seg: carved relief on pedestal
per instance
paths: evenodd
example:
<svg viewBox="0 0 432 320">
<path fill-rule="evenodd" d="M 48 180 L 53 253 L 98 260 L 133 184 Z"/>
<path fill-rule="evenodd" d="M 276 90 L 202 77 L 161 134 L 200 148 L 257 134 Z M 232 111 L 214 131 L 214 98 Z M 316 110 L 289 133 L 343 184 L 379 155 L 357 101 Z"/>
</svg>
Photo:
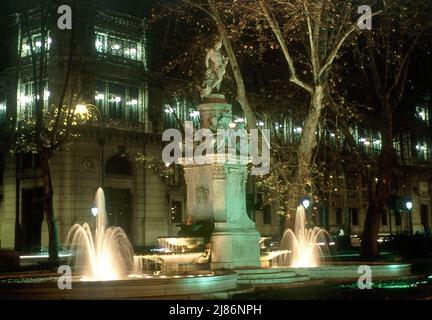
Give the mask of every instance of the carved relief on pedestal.
<svg viewBox="0 0 432 320">
<path fill-rule="evenodd" d="M 213 178 L 216 179 L 225 179 L 226 177 L 225 166 L 221 165 L 223 166 L 214 166 L 213 171 Z"/>
<path fill-rule="evenodd" d="M 192 196 L 189 201 L 190 201 L 190 211 L 192 216 L 199 221 L 202 220 L 210 221 L 213 220 L 211 207 L 210 196 L 210 191 L 205 185 L 200 185 L 194 189 L 193 186 L 189 186 L 193 189 Z"/>
<path fill-rule="evenodd" d="M 223 129 L 227 130 L 232 117 L 231 112 L 231 108 L 226 104 L 219 105 L 217 104 L 203 104 L 199 106 L 201 123 L 201 128 L 207 128 L 214 132 L 215 132 L 219 129 Z"/>
<path fill-rule="evenodd" d="M 209 190 L 203 186 L 198 186 L 200 187 L 196 188 L 196 198 L 197 204 L 200 208 L 204 208 L 207 206 L 209 195 Z"/>
</svg>

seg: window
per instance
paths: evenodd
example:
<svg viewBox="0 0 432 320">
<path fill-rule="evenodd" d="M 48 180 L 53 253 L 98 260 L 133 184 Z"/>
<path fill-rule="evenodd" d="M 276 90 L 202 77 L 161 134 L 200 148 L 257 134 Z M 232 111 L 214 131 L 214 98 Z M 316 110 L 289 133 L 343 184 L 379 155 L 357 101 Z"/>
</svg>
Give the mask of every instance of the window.
<svg viewBox="0 0 432 320">
<path fill-rule="evenodd" d="M 41 52 L 42 50 L 42 35 L 39 33 L 31 36 L 33 49 L 33 52 L 37 54 Z M 30 42 L 28 38 L 29 37 L 22 38 L 22 42 L 21 57 L 31 56 L 31 49 Z M 49 51 L 52 41 L 52 40 L 48 35 L 48 39 L 45 42 L 45 51 Z"/>
<path fill-rule="evenodd" d="M 165 128 L 178 128 L 179 126 L 178 121 L 182 122 L 187 121 L 193 121 L 194 126 L 199 125 L 199 112 L 192 109 L 188 108 L 186 100 L 176 97 L 173 102 L 174 103 L 164 105 L 164 122 Z"/>
<path fill-rule="evenodd" d="M 32 118 L 36 116 L 35 103 L 35 95 L 36 87 L 34 82 L 30 81 L 20 83 L 19 87 L 18 104 L 18 118 Z M 48 100 L 50 95 L 50 91 L 48 89 L 48 82 L 46 79 L 44 86 L 44 106 L 47 107 L 48 105 Z M 39 95 L 36 95 L 36 99 L 39 99 Z"/>
<path fill-rule="evenodd" d="M 358 209 L 356 208 L 351 208 L 352 225 L 357 226 L 359 225 L 359 220 Z"/>
<path fill-rule="evenodd" d="M 139 122 L 139 108 L 140 104 L 139 93 L 139 88 L 134 86 L 130 86 L 123 84 L 100 81 L 96 81 L 95 100 L 96 104 L 110 119 L 119 120 L 125 120 L 131 123 L 135 123 Z"/>
<path fill-rule="evenodd" d="M 40 160 L 38 155 L 36 154 L 30 153 L 27 153 L 23 154 L 19 154 L 18 157 L 18 166 L 20 170 L 33 170 L 39 168 L 40 168 Z"/>
<path fill-rule="evenodd" d="M 393 144 L 394 149 L 395 153 L 399 160 L 400 159 L 402 158 L 401 148 L 401 144 L 399 139 L 394 139 Z"/>
<path fill-rule="evenodd" d="M 419 184 L 419 190 L 420 196 L 425 197 L 427 197 L 429 193 L 428 182 L 426 181 L 420 181 Z"/>
<path fill-rule="evenodd" d="M 97 52 L 110 55 L 138 61 L 143 61 L 143 48 L 140 42 L 127 39 L 110 35 L 106 33 L 100 32 L 96 32 L 96 36 L 95 47 Z"/>
<path fill-rule="evenodd" d="M 130 161 L 123 155 L 117 155 L 107 161 L 106 168 L 106 172 L 107 174 L 116 175 L 131 176 L 132 174 L 132 167 Z"/>
<path fill-rule="evenodd" d="M 272 224 L 272 208 L 271 204 L 266 204 L 263 208 L 263 224 Z"/>
<path fill-rule="evenodd" d="M 292 131 L 293 129 L 292 138 L 293 136 L 293 141 L 295 142 L 299 142 L 303 131 L 303 129 L 302 127 L 297 125 L 298 126 L 293 126 Z"/>
<path fill-rule="evenodd" d="M 387 226 L 388 222 L 387 222 L 388 220 L 387 216 L 387 212 L 385 209 L 382 214 L 382 224 L 383 226 Z"/>
<path fill-rule="evenodd" d="M 136 87 L 128 87 L 127 97 L 126 101 L 126 105 L 128 114 L 128 118 L 133 122 L 138 122 L 139 120 L 138 106 L 139 94 L 139 89 Z"/>
<path fill-rule="evenodd" d="M 170 218 L 171 223 L 182 223 L 183 220 L 182 203 L 181 201 L 171 201 Z"/>
<path fill-rule="evenodd" d="M 0 101 L 0 122 L 3 122 L 5 120 L 6 114 L 6 101 Z"/>
<path fill-rule="evenodd" d="M 110 119 L 126 119 L 125 106 L 125 96 L 126 86 L 119 84 L 109 84 L 108 103 L 108 115 Z"/>
<path fill-rule="evenodd" d="M 338 225 L 342 225 L 343 223 L 343 221 L 342 208 L 336 208 L 336 224 Z"/>
<path fill-rule="evenodd" d="M 131 235 L 131 228 L 132 204 L 132 195 L 131 190 L 127 189 L 111 188 L 105 188 L 106 204 L 107 222 L 108 226 L 113 226 L 120 227 L 129 235 Z"/>
<path fill-rule="evenodd" d="M 427 143 L 427 139 L 425 138 L 419 138 L 415 146 L 415 153 L 417 156 L 418 160 L 423 161 L 427 161 L 430 159 L 429 155 L 430 152 L 429 147 Z"/>
<path fill-rule="evenodd" d="M 429 121 L 429 111 L 427 107 L 421 106 L 417 106 L 416 109 L 416 117 L 422 121 L 426 123 L 430 122 Z"/>
<path fill-rule="evenodd" d="M 420 209 L 421 213 L 421 223 L 423 227 L 425 232 L 429 231 L 430 227 L 429 222 L 429 209 L 428 205 L 426 205 L 422 204 Z"/>
<path fill-rule="evenodd" d="M 380 132 L 370 129 L 359 129 L 358 132 L 358 142 L 363 148 L 367 155 L 375 155 L 379 154 L 382 148 L 382 144 Z"/>
<path fill-rule="evenodd" d="M 395 214 L 395 225 L 397 226 L 401 226 L 402 219 L 401 218 L 401 213 L 397 212 Z"/>
</svg>

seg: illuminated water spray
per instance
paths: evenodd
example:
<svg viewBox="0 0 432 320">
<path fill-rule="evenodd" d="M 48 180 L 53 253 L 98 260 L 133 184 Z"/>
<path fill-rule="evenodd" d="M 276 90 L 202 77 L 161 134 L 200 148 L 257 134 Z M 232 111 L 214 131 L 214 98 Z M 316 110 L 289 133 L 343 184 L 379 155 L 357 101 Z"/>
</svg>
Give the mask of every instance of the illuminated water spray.
<svg viewBox="0 0 432 320">
<path fill-rule="evenodd" d="M 122 228 L 118 227 L 108 227 L 105 206 L 105 198 L 103 190 L 100 187 L 97 191 L 95 199 L 96 208 L 92 208 L 92 212 L 96 217 L 96 228 L 94 236 L 89 225 L 85 222 L 83 225 L 75 224 L 69 232 L 67 242 L 74 253 L 75 264 L 83 273 L 85 280 L 117 280 L 128 273 L 131 270 L 133 262 L 133 248 L 126 234 Z"/>
<path fill-rule="evenodd" d="M 321 247 L 327 248 L 326 239 L 327 231 L 318 227 L 306 228 L 305 223 L 306 219 L 305 214 L 305 210 L 303 206 L 298 206 L 296 213 L 295 224 L 294 231 L 288 228 L 284 233 L 281 240 L 281 249 L 287 249 L 291 251 L 289 262 L 288 262 L 291 267 L 315 267 L 319 265 L 323 250 Z"/>
</svg>

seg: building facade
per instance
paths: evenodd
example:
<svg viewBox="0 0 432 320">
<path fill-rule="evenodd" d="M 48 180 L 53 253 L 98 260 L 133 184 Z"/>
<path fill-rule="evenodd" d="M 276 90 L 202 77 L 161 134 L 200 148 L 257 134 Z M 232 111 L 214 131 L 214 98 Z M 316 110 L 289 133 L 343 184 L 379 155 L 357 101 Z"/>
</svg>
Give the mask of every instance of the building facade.
<svg viewBox="0 0 432 320">
<path fill-rule="evenodd" d="M 54 207 L 61 245 L 65 242 L 69 230 L 74 223 L 95 223 L 91 210 L 94 205 L 94 195 L 99 186 L 104 187 L 110 224 L 123 227 L 136 247 L 157 244 L 157 238 L 176 231 L 169 213 L 172 206 L 182 213 L 184 202 L 183 192 L 178 190 L 180 181 L 164 182 L 156 172 L 145 163 L 137 161 L 137 155 L 142 154 L 161 158 L 161 138 L 159 130 L 154 130 L 148 116 L 151 105 L 147 80 L 148 71 L 145 20 L 83 3 L 74 12 L 73 26 L 74 34 L 81 46 L 73 51 L 71 59 L 81 59 L 80 72 L 76 74 L 76 92 L 80 93 L 79 106 L 87 108 L 90 118 L 78 124 L 79 137 L 63 145 L 53 155 L 50 163 L 54 190 Z M 44 93 L 45 107 L 50 108 L 62 92 L 63 79 L 66 73 L 66 64 L 71 33 L 59 30 L 54 23 L 48 30 L 48 38 L 42 41 L 39 27 L 41 19 L 40 8 L 28 12 L 26 24 L 22 15 L 11 16 L 8 26 L 10 34 L 10 64 L 3 72 L 4 96 L 0 112 L 4 118 L 7 109 L 9 115 L 16 116 L 17 122 L 31 120 L 35 113 L 33 73 L 29 40 L 33 42 L 33 54 L 38 57 L 43 42 L 46 46 L 47 66 Z M 2 182 L 2 195 L 0 203 L 0 248 L 18 248 L 25 251 L 48 247 L 48 233 L 43 211 L 42 195 L 43 177 L 36 153 L 3 155 L 5 165 Z"/>
</svg>

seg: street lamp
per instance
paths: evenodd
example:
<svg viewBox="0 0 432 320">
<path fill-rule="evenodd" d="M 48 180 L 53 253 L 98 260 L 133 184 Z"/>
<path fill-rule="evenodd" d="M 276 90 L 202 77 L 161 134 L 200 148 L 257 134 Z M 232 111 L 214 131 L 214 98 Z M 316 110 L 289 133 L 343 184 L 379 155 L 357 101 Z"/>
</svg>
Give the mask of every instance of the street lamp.
<svg viewBox="0 0 432 320">
<path fill-rule="evenodd" d="M 99 209 L 96 207 L 92 207 L 94 208 L 91 208 L 91 212 L 95 218 L 98 214 L 99 212 Z"/>
<path fill-rule="evenodd" d="M 90 110 L 94 110 L 97 112 L 99 120 L 100 126 L 99 138 L 100 154 L 100 187 L 103 188 L 104 176 L 104 147 L 105 143 L 103 133 L 103 117 L 101 112 L 98 107 L 92 104 L 77 104 L 75 110 L 79 115 L 83 116 L 90 113 Z"/>
<path fill-rule="evenodd" d="M 311 202 L 308 197 L 304 197 L 301 201 L 302 206 L 304 207 L 306 219 L 308 224 L 311 224 L 311 217 L 309 212 L 308 209 L 311 203 Z"/>
<path fill-rule="evenodd" d="M 406 207 L 408 211 L 409 217 L 410 233 L 411 234 L 413 233 L 412 216 L 412 211 L 413 205 L 412 201 L 408 200 L 407 200 L 405 204 Z"/>
<path fill-rule="evenodd" d="M 306 198 L 305 197 L 302 201 L 302 203 L 303 207 L 307 210 L 310 205 L 310 200 Z"/>
<path fill-rule="evenodd" d="M 411 211 L 413 206 L 413 203 L 411 201 L 407 201 L 405 205 L 407 206 L 405 207 L 409 210 L 407 211 Z"/>
<path fill-rule="evenodd" d="M 97 222 L 98 218 L 97 217 L 99 212 L 99 208 L 95 206 L 91 208 L 91 212 L 94 217 L 95 221 L 94 220 L 95 226 L 95 231 L 98 226 L 98 223 Z"/>
</svg>

